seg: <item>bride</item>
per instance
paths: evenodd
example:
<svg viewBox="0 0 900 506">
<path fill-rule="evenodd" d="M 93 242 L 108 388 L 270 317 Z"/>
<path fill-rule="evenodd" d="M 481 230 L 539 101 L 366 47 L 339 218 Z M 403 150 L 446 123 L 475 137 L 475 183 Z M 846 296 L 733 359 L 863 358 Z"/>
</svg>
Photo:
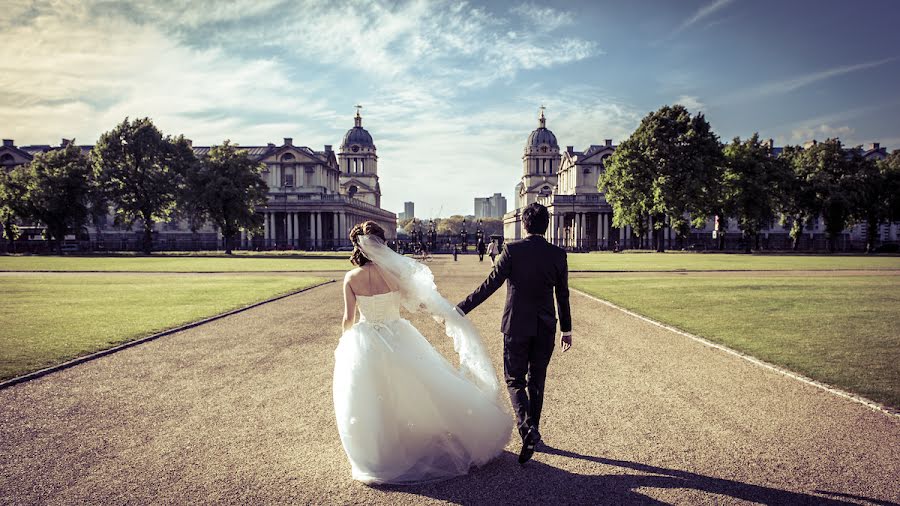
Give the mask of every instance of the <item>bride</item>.
<svg viewBox="0 0 900 506">
<path fill-rule="evenodd" d="M 482 465 L 498 455 L 511 437 L 512 419 L 499 400 L 499 386 L 493 366 L 475 327 L 438 293 L 430 270 L 422 264 L 394 252 L 385 245 L 384 231 L 376 223 L 369 221 L 354 227 L 349 236 L 355 248 L 350 261 L 358 267 L 347 273 L 344 282 L 343 334 L 335 351 L 333 394 L 337 427 L 355 479 L 370 484 L 407 484 L 433 481 L 466 474 L 472 466 Z M 411 311 L 425 311 L 444 324 L 447 335 L 452 337 L 460 360 L 459 369 L 453 367 L 399 312 L 401 304 Z M 360 321 L 354 324 L 357 307 L 360 313 Z"/>
</svg>

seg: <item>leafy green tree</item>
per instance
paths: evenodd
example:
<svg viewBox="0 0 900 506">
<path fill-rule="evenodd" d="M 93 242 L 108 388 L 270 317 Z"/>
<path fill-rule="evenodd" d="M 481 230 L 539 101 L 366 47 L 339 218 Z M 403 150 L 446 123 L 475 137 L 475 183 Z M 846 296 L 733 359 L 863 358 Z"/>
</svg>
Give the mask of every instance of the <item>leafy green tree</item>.
<svg viewBox="0 0 900 506">
<path fill-rule="evenodd" d="M 21 185 L 24 189 L 21 199 L 21 209 L 23 216 L 45 225 L 45 237 L 57 251 L 61 253 L 61 244 L 67 234 L 80 232 L 89 221 L 91 214 L 90 198 L 92 190 L 91 167 L 89 160 L 74 143 L 70 142 L 65 148 L 37 154 L 33 160 L 21 171 Z"/>
<path fill-rule="evenodd" d="M 753 240 L 758 238 L 759 232 L 768 227 L 775 217 L 780 200 L 779 195 L 783 191 L 788 180 L 785 162 L 771 156 L 770 147 L 760 142 L 758 134 L 754 134 L 751 138 L 742 141 L 738 136 L 724 148 L 725 163 L 722 183 L 725 215 L 733 218 L 744 235 L 746 252 L 750 253 Z"/>
<path fill-rule="evenodd" d="M 818 209 L 810 171 L 804 162 L 802 149 L 797 146 L 785 146 L 778 158 L 786 167 L 784 187 L 784 191 L 780 193 L 778 207 L 781 214 L 781 225 L 789 229 L 789 235 L 792 240 L 792 249 L 797 250 L 806 225 L 809 220 L 818 216 Z"/>
<path fill-rule="evenodd" d="M 828 139 L 804 150 L 800 156 L 803 171 L 807 174 L 814 196 L 815 209 L 818 211 L 813 216 L 821 215 L 825 223 L 825 229 L 828 240 L 828 250 L 834 253 L 836 246 L 836 239 L 847 227 L 850 223 L 855 182 L 861 162 L 861 156 L 858 150 L 853 150 L 848 154 L 838 139 Z"/>
<path fill-rule="evenodd" d="M 178 197 L 182 189 L 186 172 L 197 162 L 189 143 L 184 137 L 163 136 L 148 117 L 131 121 L 127 118 L 112 130 L 101 135 L 92 152 L 94 170 L 103 195 L 115 209 L 115 224 L 130 228 L 139 219 L 143 224 L 143 250 L 147 255 L 152 252 L 154 224 L 159 221 L 166 221 L 173 215 Z"/>
<path fill-rule="evenodd" d="M 23 167 L 17 167 L 10 172 L 0 169 L 0 222 L 2 222 L 2 231 L 3 237 L 15 247 L 15 242 L 20 236 L 17 220 L 23 217 L 21 215 L 24 209 L 22 203 L 25 190 L 21 182 Z"/>
<path fill-rule="evenodd" d="M 702 226 L 708 217 L 716 211 L 723 159 L 719 140 L 702 114 L 692 115 L 681 105 L 665 106 L 643 118 L 637 130 L 619 146 L 607 162 L 606 170 L 597 184 L 614 210 L 613 225 L 617 227 L 631 226 L 637 231 L 642 228 L 647 216 L 651 218 L 656 251 L 664 252 L 663 229 L 667 226 L 673 227 L 681 240 L 689 229 L 689 225 Z"/>
<path fill-rule="evenodd" d="M 266 205 L 268 188 L 261 175 L 265 165 L 252 161 L 245 150 L 240 149 L 226 140 L 222 145 L 212 147 L 208 156 L 201 158 L 200 163 L 187 173 L 186 184 L 181 200 L 182 206 L 190 216 L 192 224 L 208 221 L 213 223 L 221 232 L 225 241 L 226 254 L 232 254 L 233 241 L 240 231 L 257 232 L 263 227 L 263 215 L 256 212 L 256 207 Z"/>
<path fill-rule="evenodd" d="M 900 151 L 895 151 L 886 159 L 877 162 L 860 157 L 857 149 L 850 161 L 858 166 L 855 177 L 851 218 L 866 223 L 866 252 L 873 253 L 878 235 L 878 226 L 900 216 L 897 212 L 897 203 L 900 197 Z"/>
</svg>

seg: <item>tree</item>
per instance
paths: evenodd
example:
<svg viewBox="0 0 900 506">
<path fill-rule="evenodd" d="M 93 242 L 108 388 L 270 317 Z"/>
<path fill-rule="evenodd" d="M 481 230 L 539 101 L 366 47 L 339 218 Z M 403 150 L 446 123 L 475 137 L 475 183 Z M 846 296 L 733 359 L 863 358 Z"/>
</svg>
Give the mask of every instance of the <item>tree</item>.
<svg viewBox="0 0 900 506">
<path fill-rule="evenodd" d="M 744 236 L 746 253 L 750 253 L 753 240 L 758 238 L 760 230 L 767 228 L 775 216 L 780 199 L 778 195 L 783 191 L 787 180 L 786 169 L 784 162 L 771 156 L 770 147 L 760 142 L 758 134 L 742 142 L 738 136 L 724 148 L 725 163 L 722 183 L 723 187 L 724 215 L 733 217 Z"/>
<path fill-rule="evenodd" d="M 850 223 L 855 178 L 860 166 L 861 154 L 855 150 L 848 155 L 838 139 L 829 139 L 824 142 L 818 143 L 804 150 L 800 157 L 800 162 L 811 186 L 816 212 L 813 216 L 821 215 L 825 223 L 829 251 L 834 253 L 836 239 L 847 227 Z"/>
<path fill-rule="evenodd" d="M 662 230 L 667 226 L 673 228 L 681 238 L 688 232 L 690 223 L 700 227 L 715 212 L 722 164 L 722 154 L 719 140 L 702 114 L 693 116 L 681 105 L 665 106 L 643 118 L 637 130 L 617 148 L 606 164 L 606 169 L 597 186 L 614 209 L 613 223 L 615 227 L 631 226 L 637 231 L 644 227 L 647 217 L 651 219 L 655 249 L 659 252 L 664 251 Z"/>
<path fill-rule="evenodd" d="M 815 193 L 811 179 L 811 174 L 803 160 L 803 150 L 797 146 L 785 146 L 778 159 L 785 165 L 785 176 L 784 189 L 779 196 L 780 200 L 777 206 L 781 214 L 781 225 L 789 229 L 789 235 L 792 240 L 792 249 L 797 250 L 806 224 L 812 218 L 818 216 L 818 210 L 815 199 Z"/>
<path fill-rule="evenodd" d="M 45 237 L 57 251 L 61 253 L 61 244 L 67 234 L 80 232 L 88 222 L 91 215 L 90 199 L 92 190 L 91 171 L 90 162 L 72 141 L 65 148 L 44 153 L 39 153 L 19 174 L 20 186 L 25 190 L 21 195 L 21 216 L 42 223 L 45 227 Z"/>
<path fill-rule="evenodd" d="M 192 225 L 205 221 L 210 221 L 218 227 L 225 240 L 225 253 L 231 255 L 233 240 L 242 229 L 251 232 L 259 231 L 263 224 L 263 216 L 255 211 L 258 206 L 264 206 L 267 202 L 268 188 L 261 175 L 264 164 L 252 161 L 245 150 L 241 150 L 227 140 L 221 145 L 212 147 L 208 156 L 201 158 L 200 163 L 187 172 L 185 188 L 181 200 L 182 206 L 190 216 Z"/>
<path fill-rule="evenodd" d="M 177 199 L 182 189 L 185 173 L 197 162 L 189 143 L 183 136 L 175 138 L 164 137 L 148 117 L 131 121 L 127 118 L 112 130 L 101 135 L 92 152 L 94 171 L 103 195 L 115 209 L 115 223 L 130 228 L 139 219 L 143 224 L 143 252 L 148 254 L 152 253 L 153 229 L 155 222 L 168 220 L 175 210 Z"/>
<path fill-rule="evenodd" d="M 900 214 L 897 213 L 898 193 L 900 193 L 900 151 L 894 151 L 887 159 L 876 162 L 862 158 L 858 148 L 853 150 L 853 154 L 850 162 L 855 164 L 857 168 L 855 176 L 851 216 L 853 220 L 864 222 L 866 226 L 866 253 L 874 252 L 879 225 L 897 218 Z"/>
<path fill-rule="evenodd" d="M 21 177 L 22 167 L 18 167 L 10 172 L 0 169 L 0 222 L 2 222 L 2 234 L 5 239 L 14 245 L 20 234 L 18 226 L 16 222 L 17 218 L 21 218 L 24 188 L 21 182 Z"/>
</svg>

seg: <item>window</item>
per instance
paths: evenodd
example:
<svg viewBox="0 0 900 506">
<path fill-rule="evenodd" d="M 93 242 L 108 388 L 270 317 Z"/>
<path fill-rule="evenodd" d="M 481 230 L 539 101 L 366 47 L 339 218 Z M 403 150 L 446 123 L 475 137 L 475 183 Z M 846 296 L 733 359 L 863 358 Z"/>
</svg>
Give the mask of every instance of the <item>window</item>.
<svg viewBox="0 0 900 506">
<path fill-rule="evenodd" d="M 290 172 L 286 172 L 284 175 L 283 182 L 283 186 L 286 187 L 293 187 L 294 185 L 294 175 L 292 169 Z"/>
<path fill-rule="evenodd" d="M 283 155 L 281 159 L 283 161 L 287 161 L 294 160 L 295 158 L 294 154 L 288 153 L 284 155 Z"/>
<path fill-rule="evenodd" d="M 7 153 L 0 156 L 0 163 L 7 164 L 13 163 L 14 162 L 14 158 L 11 154 Z"/>
</svg>

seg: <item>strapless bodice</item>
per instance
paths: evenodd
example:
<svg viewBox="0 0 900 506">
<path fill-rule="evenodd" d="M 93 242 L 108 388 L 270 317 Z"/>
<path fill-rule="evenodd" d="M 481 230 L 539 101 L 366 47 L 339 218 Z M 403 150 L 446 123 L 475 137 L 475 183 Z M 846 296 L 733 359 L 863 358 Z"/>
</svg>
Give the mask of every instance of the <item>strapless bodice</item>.
<svg viewBox="0 0 900 506">
<path fill-rule="evenodd" d="M 371 296 L 356 296 L 360 314 L 360 322 L 366 322 L 375 324 L 388 322 L 400 319 L 399 306 L 400 306 L 398 292 L 390 292 Z"/>
</svg>

